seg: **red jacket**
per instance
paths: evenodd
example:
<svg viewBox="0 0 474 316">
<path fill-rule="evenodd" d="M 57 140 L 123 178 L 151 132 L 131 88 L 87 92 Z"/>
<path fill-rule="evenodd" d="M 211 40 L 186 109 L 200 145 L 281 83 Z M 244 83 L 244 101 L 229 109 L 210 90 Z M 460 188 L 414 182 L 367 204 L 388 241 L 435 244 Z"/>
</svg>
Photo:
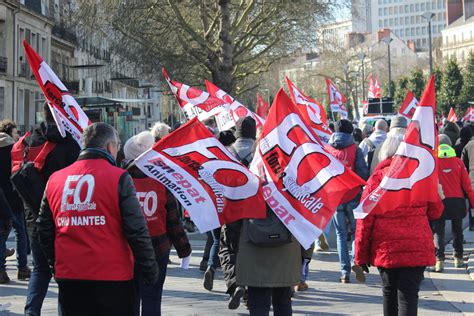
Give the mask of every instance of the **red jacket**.
<svg viewBox="0 0 474 316">
<path fill-rule="evenodd" d="M 450 158 L 438 158 L 438 165 L 439 181 L 442 186 L 444 194 L 446 198 L 469 198 L 471 205 L 474 205 L 474 193 L 472 189 L 471 181 L 468 173 L 461 159 L 455 157 Z"/>
<path fill-rule="evenodd" d="M 359 265 L 364 264 L 370 264 L 377 267 L 392 268 L 406 267 L 427 266 L 435 264 L 434 247 L 429 221 L 439 218 L 443 211 L 443 205 L 440 197 L 437 203 L 418 203 L 404 206 L 381 214 L 371 213 L 363 220 L 357 220 L 355 244 L 355 263 Z M 376 189 L 389 169 L 391 158 L 380 162 L 373 175 L 369 179 L 363 193 L 362 199 L 366 197 L 369 193 Z"/>
</svg>

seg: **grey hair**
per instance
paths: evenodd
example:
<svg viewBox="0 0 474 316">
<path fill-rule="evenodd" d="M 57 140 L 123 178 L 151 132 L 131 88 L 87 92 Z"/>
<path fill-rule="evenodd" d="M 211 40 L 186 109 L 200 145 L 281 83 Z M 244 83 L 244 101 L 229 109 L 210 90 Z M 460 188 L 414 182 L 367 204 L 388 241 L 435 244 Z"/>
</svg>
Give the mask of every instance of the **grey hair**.
<svg viewBox="0 0 474 316">
<path fill-rule="evenodd" d="M 90 125 L 85 129 L 83 133 L 81 142 L 84 148 L 96 148 L 105 149 L 109 143 L 118 143 L 118 136 L 117 132 L 114 127 L 106 123 L 98 122 L 99 123 L 94 123 Z"/>
<path fill-rule="evenodd" d="M 393 127 L 395 128 L 391 128 L 387 134 L 387 137 L 392 136 L 399 137 L 399 136 L 403 137 L 405 134 L 407 129 L 406 128 L 398 127 Z"/>
<path fill-rule="evenodd" d="M 444 134 L 440 134 L 438 135 L 439 145 L 445 144 L 451 146 L 452 146 L 452 143 L 449 137 L 450 136 L 448 136 Z"/>
<path fill-rule="evenodd" d="M 379 161 L 382 161 L 386 159 L 390 158 L 395 155 L 396 152 L 403 139 L 403 135 L 391 135 L 386 138 L 386 139 L 381 146 L 380 150 L 378 154 Z"/>
<path fill-rule="evenodd" d="M 372 133 L 373 128 L 369 124 L 366 124 L 362 125 L 361 129 L 363 134 L 367 136 Z"/>
<path fill-rule="evenodd" d="M 154 125 L 151 129 L 151 133 L 155 139 L 156 140 L 160 139 L 164 137 L 170 133 L 170 131 L 171 127 L 166 124 L 161 122 L 158 122 L 154 124 Z"/>
<path fill-rule="evenodd" d="M 374 130 L 378 130 L 387 131 L 388 129 L 388 122 L 383 119 L 378 119 L 375 123 L 374 128 L 376 129 Z"/>
</svg>

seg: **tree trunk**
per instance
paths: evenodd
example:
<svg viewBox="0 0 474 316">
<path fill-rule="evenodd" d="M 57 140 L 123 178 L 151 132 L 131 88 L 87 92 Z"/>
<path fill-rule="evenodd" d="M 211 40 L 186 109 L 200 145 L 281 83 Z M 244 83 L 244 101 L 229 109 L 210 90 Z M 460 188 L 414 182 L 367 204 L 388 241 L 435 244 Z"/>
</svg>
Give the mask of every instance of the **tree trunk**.
<svg viewBox="0 0 474 316">
<path fill-rule="evenodd" d="M 234 90 L 232 74 L 233 66 L 233 42 L 231 36 L 231 31 L 230 10 L 229 6 L 230 0 L 219 0 L 219 9 L 221 18 L 219 35 L 220 43 L 220 48 L 218 61 L 217 71 L 212 73 L 214 83 L 219 87 L 230 94 L 234 94 Z"/>
</svg>

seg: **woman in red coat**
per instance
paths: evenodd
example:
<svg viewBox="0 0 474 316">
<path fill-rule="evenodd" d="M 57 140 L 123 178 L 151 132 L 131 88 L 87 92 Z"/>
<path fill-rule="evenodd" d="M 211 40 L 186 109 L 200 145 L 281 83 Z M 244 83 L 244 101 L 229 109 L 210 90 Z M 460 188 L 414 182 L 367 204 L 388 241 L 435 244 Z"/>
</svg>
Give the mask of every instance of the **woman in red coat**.
<svg viewBox="0 0 474 316">
<path fill-rule="evenodd" d="M 443 210 L 443 205 L 440 198 L 437 203 L 419 202 L 399 207 L 392 210 L 384 210 L 383 215 L 379 212 L 370 213 L 364 220 L 357 220 L 355 246 L 355 263 L 367 270 L 367 265 L 376 266 L 380 273 L 383 285 L 383 300 L 384 315 L 417 315 L 418 294 L 425 267 L 435 264 L 434 247 L 429 221 L 440 217 Z M 389 169 L 393 156 L 401 141 L 401 137 L 392 136 L 387 138 L 381 148 L 379 155 L 380 162 L 373 174 L 369 179 L 363 193 L 362 199 L 376 189 Z"/>
</svg>

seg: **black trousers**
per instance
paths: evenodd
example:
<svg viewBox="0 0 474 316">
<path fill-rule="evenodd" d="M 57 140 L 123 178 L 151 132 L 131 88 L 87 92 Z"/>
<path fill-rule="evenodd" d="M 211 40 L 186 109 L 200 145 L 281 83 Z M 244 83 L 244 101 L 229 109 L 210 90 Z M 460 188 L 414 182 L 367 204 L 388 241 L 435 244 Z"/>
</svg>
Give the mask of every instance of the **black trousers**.
<svg viewBox="0 0 474 316">
<path fill-rule="evenodd" d="M 447 220 L 443 219 L 440 219 L 433 221 L 432 225 L 434 234 L 435 253 L 437 260 L 445 260 L 445 225 Z M 454 256 L 457 258 L 463 258 L 463 239 L 462 218 L 451 220 L 453 239 Z"/>
<path fill-rule="evenodd" d="M 265 316 L 269 315 L 271 305 L 273 305 L 273 311 L 275 316 L 288 316 L 292 315 L 292 310 L 291 299 L 292 291 L 291 287 L 270 288 L 248 287 L 248 299 L 247 306 L 248 306 L 250 315 L 255 316 Z"/>
<path fill-rule="evenodd" d="M 385 316 L 413 316 L 417 315 L 418 301 L 418 293 L 420 288 L 420 284 L 422 280 L 425 267 L 409 267 L 405 268 L 393 268 L 389 269 L 383 268 L 378 268 L 382 279 L 383 289 L 383 310 Z"/>
<path fill-rule="evenodd" d="M 58 280 L 59 294 L 59 300 L 61 308 L 62 316 L 81 316 L 85 315 L 92 316 L 128 316 L 133 315 L 133 308 L 136 297 L 136 293 L 132 281 L 72 281 Z"/>
</svg>

